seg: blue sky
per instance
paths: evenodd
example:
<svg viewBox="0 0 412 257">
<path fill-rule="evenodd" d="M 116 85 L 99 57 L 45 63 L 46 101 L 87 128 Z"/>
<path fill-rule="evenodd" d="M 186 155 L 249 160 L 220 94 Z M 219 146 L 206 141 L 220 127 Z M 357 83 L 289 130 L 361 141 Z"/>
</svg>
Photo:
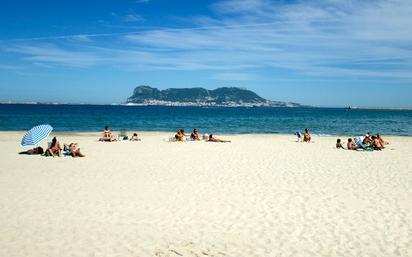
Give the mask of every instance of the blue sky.
<svg viewBox="0 0 412 257">
<path fill-rule="evenodd" d="M 290 1 L 252 0 L 190 1 L 153 0 L 93 1 L 8 1 L 1 2 L 0 16 L 0 101 L 14 100 L 21 101 L 51 101 L 81 103 L 116 103 L 124 101 L 137 85 L 144 84 L 159 88 L 200 86 L 211 89 L 223 86 L 236 86 L 249 88 L 265 98 L 322 106 L 379 106 L 412 107 L 412 4 L 411 0 L 363 1 L 339 0 Z"/>
</svg>

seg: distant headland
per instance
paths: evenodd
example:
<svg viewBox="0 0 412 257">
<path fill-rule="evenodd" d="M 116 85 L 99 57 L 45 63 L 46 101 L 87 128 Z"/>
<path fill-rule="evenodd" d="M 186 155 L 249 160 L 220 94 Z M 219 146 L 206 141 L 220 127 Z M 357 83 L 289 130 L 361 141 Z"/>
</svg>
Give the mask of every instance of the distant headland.
<svg viewBox="0 0 412 257">
<path fill-rule="evenodd" d="M 273 101 L 262 98 L 254 92 L 243 88 L 233 87 L 223 87 L 212 90 L 199 87 L 193 88 L 172 88 L 161 90 L 146 85 L 142 85 L 135 88 L 133 94 L 126 100 L 126 105 L 149 105 L 172 106 L 207 106 L 230 107 L 304 107 L 303 105 L 292 102 Z"/>
</svg>

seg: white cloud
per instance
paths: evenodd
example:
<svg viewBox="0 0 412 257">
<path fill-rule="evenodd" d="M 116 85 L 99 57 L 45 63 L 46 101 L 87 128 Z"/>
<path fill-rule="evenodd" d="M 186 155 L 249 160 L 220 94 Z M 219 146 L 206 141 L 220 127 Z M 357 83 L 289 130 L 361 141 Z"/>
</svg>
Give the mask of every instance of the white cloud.
<svg viewBox="0 0 412 257">
<path fill-rule="evenodd" d="M 18 53 L 24 55 L 24 59 L 31 62 L 36 65 L 47 63 L 52 64 L 57 64 L 78 67 L 88 67 L 97 64 L 99 60 L 102 60 L 95 54 L 84 51 L 80 51 L 66 50 L 54 46 L 49 44 L 44 44 L 42 45 L 30 46 L 24 45 L 12 47 L 7 49 L 7 51 L 12 52 Z"/>
<path fill-rule="evenodd" d="M 412 2 L 408 0 L 380 0 L 376 1 L 332 0 L 298 1 L 293 3 L 276 2 L 268 0 L 228 0 L 219 2 L 211 6 L 215 16 L 201 16 L 192 18 L 192 28 L 182 29 L 152 29 L 128 33 L 122 33 L 83 35 L 87 40 L 93 39 L 98 48 L 90 48 L 90 41 L 81 48 L 80 43 L 59 48 L 55 46 L 21 46 L 14 49 L 25 56 L 26 60 L 37 62 L 60 63 L 66 65 L 85 67 L 101 63 L 110 63 L 136 69 L 167 70 L 217 70 L 226 71 L 215 76 L 222 79 L 261 68 L 287 70 L 310 76 L 339 76 L 410 78 L 412 67 L 412 34 L 409 30 L 412 26 Z M 99 37 L 113 37 L 123 41 L 118 49 L 108 45 Z M 130 14 L 130 21 L 138 20 L 140 16 Z"/>
</svg>

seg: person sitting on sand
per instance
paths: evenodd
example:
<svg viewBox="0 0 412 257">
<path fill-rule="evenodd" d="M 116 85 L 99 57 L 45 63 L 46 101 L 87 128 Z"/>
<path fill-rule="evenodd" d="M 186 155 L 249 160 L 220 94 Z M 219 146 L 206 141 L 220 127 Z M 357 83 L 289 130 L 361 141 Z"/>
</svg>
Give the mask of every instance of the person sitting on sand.
<svg viewBox="0 0 412 257">
<path fill-rule="evenodd" d="M 214 137 L 213 138 L 213 134 L 210 134 L 209 137 L 210 138 L 206 141 L 211 142 L 223 142 L 221 143 L 232 142 L 229 140 L 224 140 Z"/>
<path fill-rule="evenodd" d="M 373 145 L 373 141 L 371 137 L 370 132 L 368 132 L 363 139 L 363 144 L 367 146 L 371 145 L 372 143 Z"/>
<path fill-rule="evenodd" d="M 343 145 L 341 143 L 341 139 L 337 139 L 336 146 L 336 148 L 340 149 L 344 149 Z"/>
<path fill-rule="evenodd" d="M 101 141 L 110 142 L 117 141 L 117 140 L 113 135 L 108 126 L 105 126 L 105 128 L 103 132 L 103 137 L 98 140 Z"/>
<path fill-rule="evenodd" d="M 384 146 L 376 136 L 372 136 L 371 141 L 372 139 L 372 145 L 374 150 L 381 150 L 385 147 Z"/>
<path fill-rule="evenodd" d="M 40 155 L 44 153 L 44 149 L 41 147 L 35 147 L 37 148 L 30 149 L 26 151 L 21 152 L 18 154 L 33 155 Z"/>
<path fill-rule="evenodd" d="M 72 143 L 68 145 L 66 143 L 65 148 L 67 152 L 67 154 L 68 154 L 73 157 L 85 157 L 85 155 L 80 152 L 80 148 L 78 147 L 78 143 Z"/>
<path fill-rule="evenodd" d="M 108 138 L 109 138 L 113 135 L 112 134 L 108 126 L 105 126 L 105 128 L 103 132 L 103 137 Z"/>
<path fill-rule="evenodd" d="M 54 137 L 49 147 L 46 152 L 49 156 L 53 156 L 58 155 L 58 157 L 60 157 L 62 156 L 61 151 L 62 149 L 59 142 L 57 141 L 56 137 Z"/>
<path fill-rule="evenodd" d="M 347 149 L 350 150 L 356 150 L 357 148 L 356 144 L 353 142 L 352 138 L 349 138 L 347 142 Z"/>
<path fill-rule="evenodd" d="M 379 141 L 380 142 L 382 146 L 390 144 L 384 140 L 379 133 L 376 135 L 376 136 Z"/>
<path fill-rule="evenodd" d="M 134 133 L 132 137 L 131 136 L 130 141 L 140 141 L 142 140 L 138 138 L 138 134 L 136 133 Z"/>
<path fill-rule="evenodd" d="M 200 141 L 200 137 L 197 129 L 194 129 L 190 136 L 190 139 L 194 141 Z"/>
<path fill-rule="evenodd" d="M 302 136 L 300 132 L 295 132 L 296 138 L 297 136 L 297 141 L 295 142 L 302 142 Z"/>
<path fill-rule="evenodd" d="M 310 142 L 311 140 L 311 136 L 308 130 L 309 129 L 305 129 L 304 135 L 303 137 L 303 141 L 306 142 Z"/>
<path fill-rule="evenodd" d="M 182 142 L 186 140 L 185 139 L 186 136 L 183 129 L 179 129 L 181 130 L 178 130 L 175 136 L 175 140 L 178 142 Z"/>
</svg>

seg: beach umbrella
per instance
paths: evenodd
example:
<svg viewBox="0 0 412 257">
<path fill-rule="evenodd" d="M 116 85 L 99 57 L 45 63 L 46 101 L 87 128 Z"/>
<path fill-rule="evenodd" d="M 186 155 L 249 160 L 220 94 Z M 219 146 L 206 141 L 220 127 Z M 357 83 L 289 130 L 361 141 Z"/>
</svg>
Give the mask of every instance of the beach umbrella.
<svg viewBox="0 0 412 257">
<path fill-rule="evenodd" d="M 48 137 L 51 132 L 53 129 L 53 127 L 49 125 L 46 124 L 44 125 L 35 126 L 25 134 L 22 139 L 21 144 L 23 146 L 31 146 L 36 145 L 41 141 Z"/>
</svg>

